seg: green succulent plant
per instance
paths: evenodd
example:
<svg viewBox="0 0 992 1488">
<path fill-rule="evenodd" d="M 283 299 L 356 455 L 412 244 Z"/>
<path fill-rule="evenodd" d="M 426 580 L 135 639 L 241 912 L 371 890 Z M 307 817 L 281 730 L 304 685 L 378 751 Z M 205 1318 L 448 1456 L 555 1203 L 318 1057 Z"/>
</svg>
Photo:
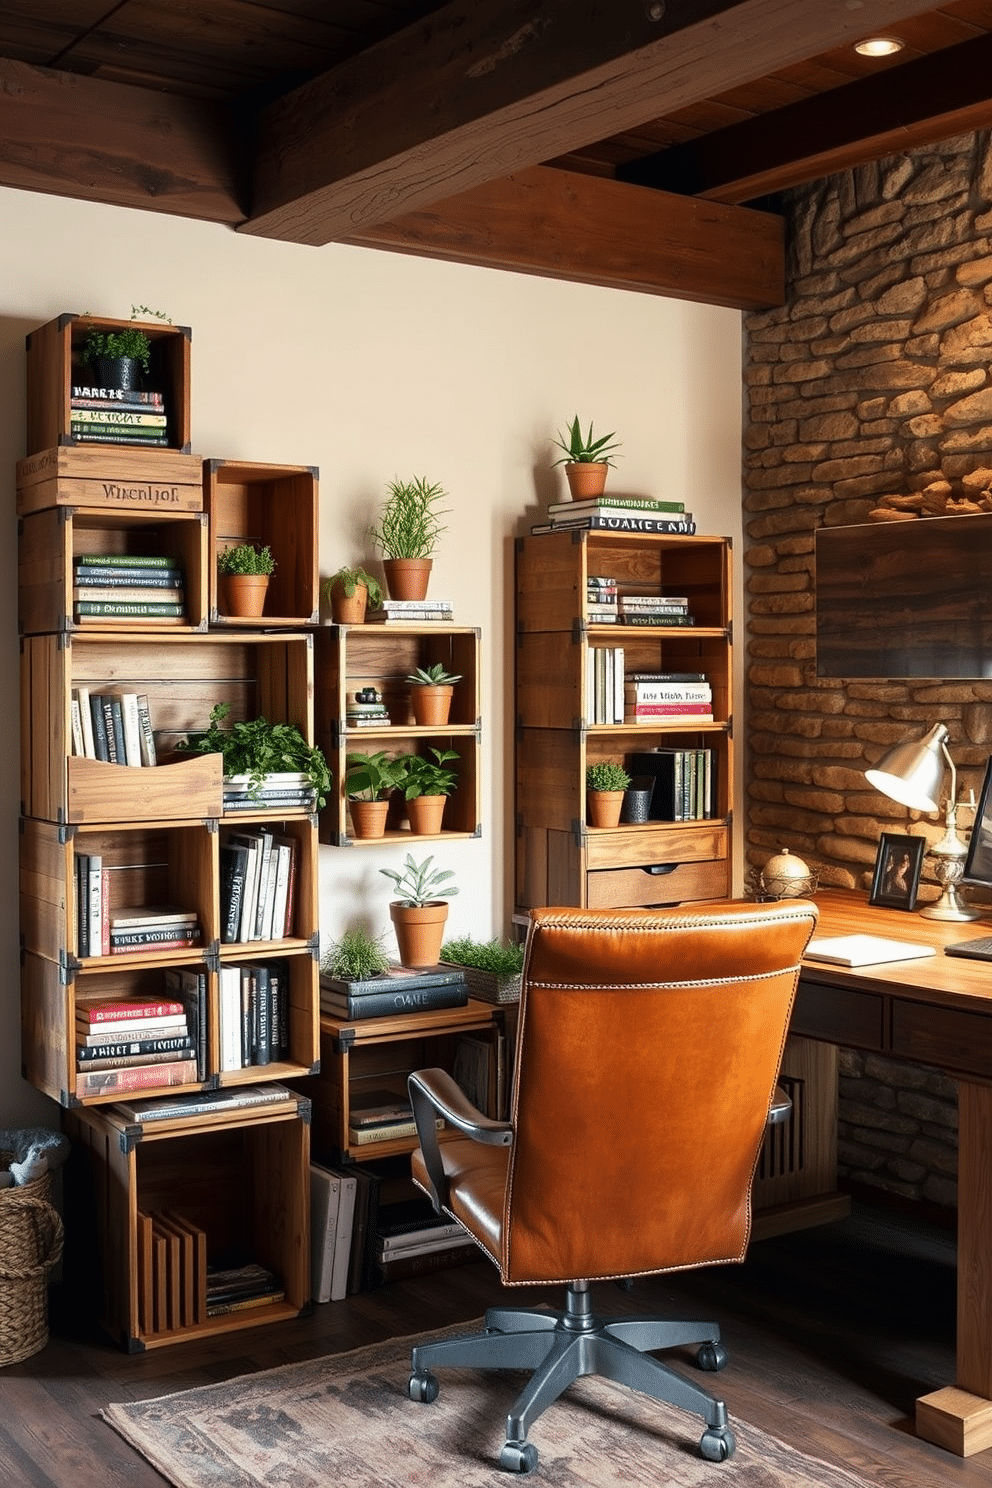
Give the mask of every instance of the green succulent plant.
<svg viewBox="0 0 992 1488">
<path fill-rule="evenodd" d="M 457 887 L 447 885 L 447 881 L 454 876 L 452 870 L 432 869 L 433 856 L 428 856 L 422 863 L 417 864 L 410 853 L 406 855 L 403 873 L 385 867 L 378 871 L 393 881 L 397 892 L 397 902 L 408 907 L 416 907 L 452 897 L 459 892 Z"/>
<path fill-rule="evenodd" d="M 611 466 L 614 462 L 613 452 L 620 447 L 613 432 L 593 439 L 593 425 L 590 421 L 587 435 L 583 435 L 580 421 L 577 414 L 571 424 L 566 426 L 567 437 L 559 431 L 554 442 L 564 453 L 554 464 L 577 463 L 604 463 Z"/>
<path fill-rule="evenodd" d="M 586 789 L 593 791 L 622 791 L 629 787 L 631 777 L 620 762 L 612 761 L 605 761 L 588 765 L 586 771 Z"/>
<path fill-rule="evenodd" d="M 461 674 L 451 674 L 446 671 L 442 663 L 437 663 L 427 667 L 420 667 L 406 676 L 406 682 L 416 685 L 443 685 L 454 684 L 461 680 Z"/>
</svg>

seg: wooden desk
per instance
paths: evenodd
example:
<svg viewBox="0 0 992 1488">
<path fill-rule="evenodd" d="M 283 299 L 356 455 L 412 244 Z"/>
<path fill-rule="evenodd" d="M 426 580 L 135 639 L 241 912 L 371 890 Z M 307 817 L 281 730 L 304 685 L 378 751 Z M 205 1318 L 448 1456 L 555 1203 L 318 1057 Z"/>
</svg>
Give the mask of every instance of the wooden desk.
<svg viewBox="0 0 992 1488">
<path fill-rule="evenodd" d="M 862 895 L 824 889 L 814 897 L 820 913 L 817 936 L 871 933 L 937 947 L 937 955 L 914 961 L 849 968 L 804 961 L 791 1027 L 792 1035 L 860 1049 L 939 1068 L 959 1081 L 959 1130 L 956 1382 L 916 1401 L 917 1434 L 964 1457 L 992 1446 L 992 964 L 943 955 L 944 945 L 989 933 L 981 923 L 943 923 L 912 914 L 869 906 Z"/>
</svg>

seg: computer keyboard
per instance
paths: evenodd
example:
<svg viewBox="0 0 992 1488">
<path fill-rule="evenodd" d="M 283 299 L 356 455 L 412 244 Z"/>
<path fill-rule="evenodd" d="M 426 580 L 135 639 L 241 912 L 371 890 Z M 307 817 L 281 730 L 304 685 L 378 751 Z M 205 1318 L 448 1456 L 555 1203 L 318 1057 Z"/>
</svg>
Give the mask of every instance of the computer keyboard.
<svg viewBox="0 0 992 1488">
<path fill-rule="evenodd" d="M 953 943 L 944 947 L 944 954 L 951 956 L 957 956 L 992 961 L 992 935 L 975 939 Z"/>
</svg>

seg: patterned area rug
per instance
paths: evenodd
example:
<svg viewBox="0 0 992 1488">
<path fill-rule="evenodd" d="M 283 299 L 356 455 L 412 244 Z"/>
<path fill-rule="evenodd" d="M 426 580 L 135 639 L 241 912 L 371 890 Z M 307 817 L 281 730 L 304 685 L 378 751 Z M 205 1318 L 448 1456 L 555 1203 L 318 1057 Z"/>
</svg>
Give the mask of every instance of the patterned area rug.
<svg viewBox="0 0 992 1488">
<path fill-rule="evenodd" d="M 397 1339 L 348 1353 L 287 1366 L 153 1400 L 108 1406 L 103 1417 L 177 1488 L 392 1488 L 498 1488 L 515 1480 L 497 1467 L 506 1415 L 527 1376 L 511 1372 L 442 1371 L 439 1401 L 428 1406 L 410 1401 L 406 1393 L 411 1339 Z M 537 1420 L 530 1437 L 540 1456 L 536 1479 L 551 1488 L 601 1488 L 618 1484 L 657 1488 L 870 1488 L 865 1479 L 796 1451 L 758 1429 L 731 1417 L 738 1448 L 732 1461 L 710 1464 L 696 1454 L 702 1421 L 606 1381 L 587 1376 Z"/>
</svg>

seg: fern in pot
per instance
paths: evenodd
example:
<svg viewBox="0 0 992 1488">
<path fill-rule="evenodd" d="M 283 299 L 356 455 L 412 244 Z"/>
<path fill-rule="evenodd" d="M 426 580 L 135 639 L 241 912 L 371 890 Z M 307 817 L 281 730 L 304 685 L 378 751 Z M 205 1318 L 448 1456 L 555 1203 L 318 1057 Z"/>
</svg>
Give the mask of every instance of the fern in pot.
<svg viewBox="0 0 992 1488">
<path fill-rule="evenodd" d="M 441 519 L 450 510 L 439 505 L 448 496 L 442 486 L 422 476 L 407 481 L 393 480 L 388 485 L 389 495 L 382 509 L 378 524 L 369 528 L 369 537 L 383 554 L 383 564 L 390 596 L 398 600 L 421 600 L 426 597 L 435 549 L 439 538 L 446 528 Z"/>
</svg>

